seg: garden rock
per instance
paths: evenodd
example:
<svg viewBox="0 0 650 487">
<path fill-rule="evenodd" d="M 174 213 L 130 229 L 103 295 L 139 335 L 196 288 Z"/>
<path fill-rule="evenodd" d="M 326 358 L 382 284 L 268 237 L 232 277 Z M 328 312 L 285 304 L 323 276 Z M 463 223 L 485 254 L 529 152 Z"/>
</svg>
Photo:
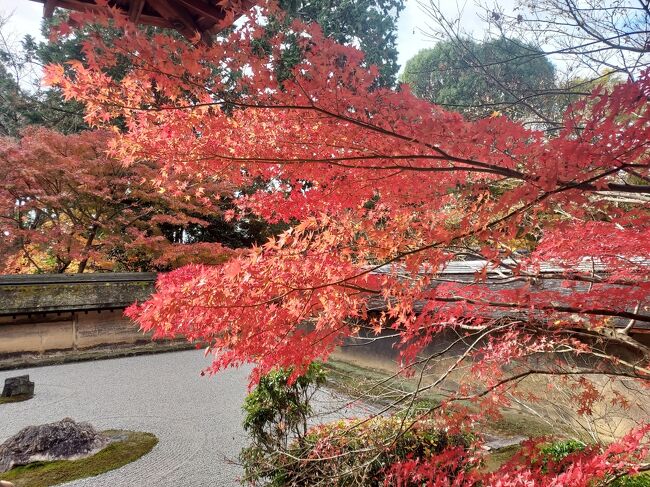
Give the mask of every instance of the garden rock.
<svg viewBox="0 0 650 487">
<path fill-rule="evenodd" d="M 4 389 L 3 387 L 2 397 L 33 396 L 35 384 L 29 380 L 29 375 L 25 375 L 21 376 L 13 377 L 5 379 Z"/>
<path fill-rule="evenodd" d="M 107 445 L 111 441 L 99 433 L 88 423 L 78 423 L 68 417 L 61 421 L 37 426 L 29 426 L 0 445 L 0 473 L 5 472 L 16 466 L 25 465 L 36 461 L 73 460 L 93 455 Z"/>
</svg>

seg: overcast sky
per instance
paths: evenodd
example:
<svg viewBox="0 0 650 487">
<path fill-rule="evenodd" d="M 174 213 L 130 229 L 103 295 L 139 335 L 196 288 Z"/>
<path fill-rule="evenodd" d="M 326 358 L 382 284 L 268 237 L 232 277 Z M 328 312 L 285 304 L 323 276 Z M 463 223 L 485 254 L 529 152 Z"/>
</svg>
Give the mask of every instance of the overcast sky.
<svg viewBox="0 0 650 487">
<path fill-rule="evenodd" d="M 424 34 L 430 30 L 427 26 L 428 17 L 422 10 L 419 0 L 406 0 L 406 7 L 400 17 L 398 28 L 398 38 L 399 64 L 402 65 L 421 49 L 433 46 L 433 41 Z M 7 30 L 17 38 L 21 38 L 26 34 L 30 34 L 36 37 L 40 37 L 40 24 L 43 8 L 42 4 L 28 0 L 0 0 L 0 13 L 3 17 L 8 14 L 12 14 Z M 478 18 L 476 9 L 473 5 L 472 0 L 461 0 L 460 5 L 463 5 L 463 29 L 481 37 L 481 30 L 485 27 Z M 459 8 L 454 0 L 439 0 L 447 14 L 451 17 L 457 17 Z M 499 3 L 503 6 L 512 5 L 514 0 L 503 0 Z M 431 0 L 421 0 L 426 2 Z"/>
<path fill-rule="evenodd" d="M 40 37 L 40 25 L 43 9 L 43 4 L 26 0 L 0 0 L 0 13 L 4 18 L 11 13 L 11 16 L 8 27 L 8 31 L 13 34 L 22 36 L 26 34 L 31 34 L 36 37 Z"/>
</svg>

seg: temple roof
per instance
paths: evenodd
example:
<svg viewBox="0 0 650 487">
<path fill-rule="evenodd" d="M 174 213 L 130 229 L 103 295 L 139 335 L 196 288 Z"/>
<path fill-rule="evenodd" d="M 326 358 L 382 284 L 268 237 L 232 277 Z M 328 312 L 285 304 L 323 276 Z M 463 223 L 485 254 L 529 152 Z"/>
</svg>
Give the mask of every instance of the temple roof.
<svg viewBox="0 0 650 487">
<path fill-rule="evenodd" d="M 175 29 L 192 41 L 207 40 L 210 34 L 216 33 L 232 24 L 241 14 L 256 4 L 256 0 L 109 0 L 107 4 L 125 12 L 133 22 L 143 24 Z M 94 0 L 32 0 L 44 4 L 44 14 L 46 18 L 51 17 L 56 7 L 72 10 L 98 12 L 107 8 L 96 4 Z"/>
</svg>

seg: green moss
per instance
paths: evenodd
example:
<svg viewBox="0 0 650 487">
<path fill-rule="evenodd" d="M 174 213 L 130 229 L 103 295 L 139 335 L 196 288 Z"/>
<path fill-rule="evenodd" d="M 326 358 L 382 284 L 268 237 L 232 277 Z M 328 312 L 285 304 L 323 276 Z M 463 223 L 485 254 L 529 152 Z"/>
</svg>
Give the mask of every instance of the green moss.
<svg viewBox="0 0 650 487">
<path fill-rule="evenodd" d="M 342 392 L 355 397 L 361 396 L 367 401 L 375 401 L 383 403 L 391 402 L 400 398 L 405 393 L 413 392 L 416 388 L 412 381 L 398 376 L 389 380 L 390 374 L 383 370 L 361 366 L 339 360 L 330 360 L 322 365 L 327 369 L 328 386 L 333 387 Z M 363 396 L 370 390 L 372 391 L 369 398 Z"/>
<path fill-rule="evenodd" d="M 646 473 L 630 476 L 625 476 L 618 479 L 611 483 L 611 487 L 650 487 L 650 474 Z"/>
<path fill-rule="evenodd" d="M 487 472 L 495 472 L 504 464 L 512 458 L 520 449 L 520 445 L 514 445 L 498 449 L 491 452 L 485 456 L 484 463 L 481 469 Z"/>
<path fill-rule="evenodd" d="M 330 360 L 323 365 L 328 369 L 328 386 L 333 387 L 342 392 L 354 397 L 362 397 L 368 401 L 375 400 L 383 405 L 388 404 L 403 397 L 405 393 L 410 393 L 416 390 L 416 380 L 398 376 L 390 379 L 391 375 L 387 371 L 373 368 L 364 367 L 340 360 Z M 504 409 L 500 419 L 485 426 L 483 431 L 498 435 L 531 437 L 546 436 L 564 436 L 562 431 L 555 429 L 548 423 L 538 418 L 514 409 Z M 411 411 L 421 412 L 438 406 L 445 397 L 437 393 L 432 389 L 419 393 Z M 476 406 L 468 402 L 461 403 L 472 411 Z M 372 390 L 370 397 L 363 397 L 368 390 Z"/>
<path fill-rule="evenodd" d="M 20 402 L 26 401 L 32 398 L 34 396 L 30 395 L 16 395 L 18 396 L 6 397 L 1 397 L 0 395 L 0 405 L 4 404 Z"/>
<path fill-rule="evenodd" d="M 109 430 L 103 433 L 109 436 L 124 434 L 126 439 L 111 444 L 93 456 L 79 460 L 69 461 L 36 462 L 25 466 L 17 467 L 0 475 L 0 480 L 12 481 L 17 487 L 47 487 L 79 479 L 95 476 L 121 467 L 138 459 L 151 451 L 158 442 L 156 436 L 150 433 L 136 432 L 126 432 Z"/>
</svg>

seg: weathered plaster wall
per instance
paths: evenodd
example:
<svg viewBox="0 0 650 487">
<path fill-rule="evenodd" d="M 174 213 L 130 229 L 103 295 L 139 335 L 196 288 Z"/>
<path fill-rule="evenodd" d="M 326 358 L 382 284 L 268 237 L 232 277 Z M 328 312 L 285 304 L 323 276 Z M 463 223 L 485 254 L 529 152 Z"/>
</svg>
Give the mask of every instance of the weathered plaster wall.
<svg viewBox="0 0 650 487">
<path fill-rule="evenodd" d="M 73 348 L 73 321 L 72 312 L 60 315 L 33 317 L 0 317 L 0 354 L 24 352 L 42 352 L 50 350 L 59 350 Z"/>
<path fill-rule="evenodd" d="M 119 274 L 55 275 L 0 276 L 0 355 L 23 353 L 42 353 L 51 351 L 83 349 L 101 345 L 128 344 L 149 341 L 150 337 L 140 332 L 136 325 L 123 315 L 124 308 L 134 302 L 146 300 L 154 290 L 155 274 L 141 273 Z"/>
<path fill-rule="evenodd" d="M 53 314 L 42 314 L 16 317 L 6 316 L 0 316 L 0 355 L 31 352 L 38 353 L 60 350 L 71 350 L 89 348 L 102 345 L 127 344 L 149 341 L 149 336 L 142 333 L 134 323 L 123 315 L 123 310 L 110 310 Z"/>
</svg>

